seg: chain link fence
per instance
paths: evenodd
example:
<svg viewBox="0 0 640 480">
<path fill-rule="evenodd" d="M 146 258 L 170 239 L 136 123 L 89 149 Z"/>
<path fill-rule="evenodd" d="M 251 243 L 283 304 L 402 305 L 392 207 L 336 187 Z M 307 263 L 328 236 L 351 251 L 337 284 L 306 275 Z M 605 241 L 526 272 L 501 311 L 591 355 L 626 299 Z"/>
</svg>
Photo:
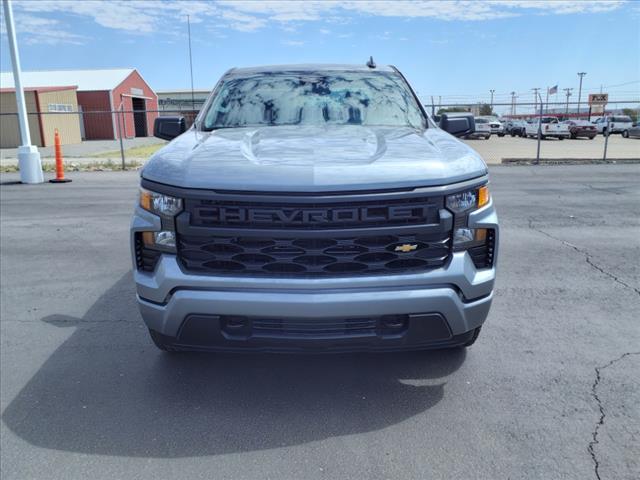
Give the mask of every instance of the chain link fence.
<svg viewBox="0 0 640 480">
<path fill-rule="evenodd" d="M 431 104 L 425 105 L 428 111 L 436 115 L 443 112 L 468 111 L 492 130 L 489 134 L 478 133 L 462 140 L 480 153 L 489 164 L 511 164 L 562 163 L 636 161 L 640 160 L 640 141 L 634 137 L 634 127 L 640 117 L 640 101 L 622 101 L 610 102 L 606 109 L 592 108 L 583 102 L 544 102 L 517 103 Z M 499 115 L 492 112 L 504 112 Z"/>
<path fill-rule="evenodd" d="M 479 153 L 490 164 L 620 161 L 640 160 L 640 140 L 626 136 L 631 125 L 615 121 L 611 123 L 616 127 L 607 129 L 607 123 L 599 122 L 593 125 L 593 131 L 586 122 L 604 117 L 602 112 L 597 115 L 587 110 L 575 111 L 574 103 L 549 103 L 544 105 L 532 104 L 495 104 L 492 108 L 509 107 L 509 113 L 501 116 L 484 116 L 489 122 L 490 134 L 462 139 Z M 49 112 L 28 113 L 32 144 L 38 146 L 46 169 L 54 162 L 54 136 L 56 129 L 60 135 L 65 163 L 68 169 L 111 168 L 137 168 L 167 142 L 153 137 L 154 120 L 160 116 L 184 116 L 188 127 L 193 123 L 198 111 L 179 109 L 146 110 L 66 111 L 63 106 L 48 105 Z M 20 142 L 17 113 L 0 112 L 0 159 L 4 172 L 17 168 L 17 147 Z M 427 105 L 428 112 L 449 111 L 456 109 L 472 111 L 478 118 L 483 105 L 479 104 L 470 105 L 451 104 L 447 105 Z M 573 128 L 566 121 L 581 123 L 588 127 L 567 136 L 554 136 L 551 130 L 558 128 Z M 610 108 L 604 116 L 622 117 L 618 109 Z M 545 123 L 549 117 L 553 123 L 537 125 L 541 117 Z"/>
<path fill-rule="evenodd" d="M 168 142 L 153 137 L 154 120 L 160 116 L 184 116 L 188 128 L 193 124 L 197 111 L 179 110 L 111 110 L 67 111 L 63 109 L 64 105 L 48 105 L 49 112 L 28 112 L 28 120 L 32 145 L 38 146 L 45 168 L 50 168 L 55 158 L 54 137 L 57 130 L 62 146 L 63 155 L 66 167 L 72 169 L 101 168 L 134 168 L 140 166 L 156 151 Z M 20 143 L 20 137 L 17 114 L 13 112 L 0 112 L 0 163 L 4 171 L 10 171 L 17 168 L 17 148 Z"/>
</svg>

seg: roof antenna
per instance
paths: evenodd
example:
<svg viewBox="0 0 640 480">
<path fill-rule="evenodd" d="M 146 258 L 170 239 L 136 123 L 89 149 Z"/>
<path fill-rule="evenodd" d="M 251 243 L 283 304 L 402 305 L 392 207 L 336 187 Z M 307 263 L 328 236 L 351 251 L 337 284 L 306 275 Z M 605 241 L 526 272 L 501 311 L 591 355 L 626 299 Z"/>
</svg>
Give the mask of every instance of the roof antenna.
<svg viewBox="0 0 640 480">
<path fill-rule="evenodd" d="M 372 56 L 370 56 L 370 58 L 366 64 L 367 67 L 371 69 L 375 69 L 376 67 L 376 65 L 374 61 Z"/>
</svg>

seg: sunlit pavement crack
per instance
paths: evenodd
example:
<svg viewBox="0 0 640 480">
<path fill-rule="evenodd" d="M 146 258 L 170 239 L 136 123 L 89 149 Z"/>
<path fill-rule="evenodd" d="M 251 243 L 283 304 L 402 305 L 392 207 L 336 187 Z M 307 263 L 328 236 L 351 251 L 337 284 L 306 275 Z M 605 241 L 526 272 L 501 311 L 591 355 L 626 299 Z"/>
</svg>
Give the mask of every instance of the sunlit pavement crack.
<svg viewBox="0 0 640 480">
<path fill-rule="evenodd" d="M 632 355 L 640 355 L 640 352 L 626 352 L 603 366 L 595 368 L 596 377 L 592 387 L 591 393 L 597 404 L 599 411 L 599 419 L 592 433 L 592 439 L 588 446 L 588 451 L 592 459 L 594 466 L 594 472 L 597 479 L 601 480 L 599 469 L 601 467 L 595 451 L 595 446 L 599 443 L 598 438 L 599 429 L 604 424 L 606 415 L 603 404 L 598 395 L 597 389 L 601 380 L 601 371 L 620 361 L 626 357 Z"/>
<path fill-rule="evenodd" d="M 610 278 L 619 284 L 634 291 L 636 294 L 640 295 L 640 289 L 628 284 L 616 276 L 593 262 L 593 256 L 583 249 L 575 245 L 560 238 L 558 238 L 539 228 L 533 226 L 533 219 L 529 219 L 529 228 L 554 240 L 560 242 L 564 245 L 584 255 L 586 263 L 596 270 Z"/>
</svg>

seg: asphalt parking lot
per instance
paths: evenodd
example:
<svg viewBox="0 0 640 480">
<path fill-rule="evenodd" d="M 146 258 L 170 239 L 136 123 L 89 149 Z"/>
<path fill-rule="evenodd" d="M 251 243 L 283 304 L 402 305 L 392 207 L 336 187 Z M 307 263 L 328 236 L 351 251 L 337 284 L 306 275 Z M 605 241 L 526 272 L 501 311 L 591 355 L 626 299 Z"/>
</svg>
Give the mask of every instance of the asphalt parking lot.
<svg viewBox="0 0 640 480">
<path fill-rule="evenodd" d="M 128 245 L 128 223 L 137 188 L 136 172 L 73 173 L 73 184 L 25 186 L 10 184 L 18 175 L 1 176 L 1 320 L 0 325 L 1 475 L 2 479 L 149 478 L 431 478 L 490 479 L 505 478 L 636 479 L 640 470 L 640 223 L 640 168 L 635 164 L 532 167 L 492 167 L 492 188 L 502 226 L 498 279 L 493 307 L 480 339 L 471 349 L 396 354 L 315 356 L 162 354 L 151 345 L 136 309 Z"/>
</svg>

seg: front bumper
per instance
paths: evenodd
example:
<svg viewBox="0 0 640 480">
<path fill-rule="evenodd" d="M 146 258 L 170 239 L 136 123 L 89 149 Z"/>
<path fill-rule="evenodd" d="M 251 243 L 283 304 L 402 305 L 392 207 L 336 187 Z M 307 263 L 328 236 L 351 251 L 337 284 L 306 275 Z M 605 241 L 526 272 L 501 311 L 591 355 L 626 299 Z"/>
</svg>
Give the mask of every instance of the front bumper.
<svg viewBox="0 0 640 480">
<path fill-rule="evenodd" d="M 496 271 L 495 262 L 492 268 L 477 269 L 467 252 L 455 252 L 444 267 L 415 274 L 354 277 L 336 277 L 312 279 L 193 275 L 182 271 L 174 255 L 163 254 L 154 272 L 134 271 L 139 307 L 146 325 L 180 347 L 192 349 L 221 350 L 361 350 L 411 349 L 448 346 L 464 343 L 472 332 L 485 321 L 491 304 Z M 250 330 L 241 336 L 231 335 L 223 328 L 227 317 L 245 317 L 249 326 L 252 319 L 271 319 L 279 321 L 321 322 L 330 319 L 352 319 L 371 318 L 378 322 L 386 316 L 402 315 L 405 323 L 403 329 L 390 333 L 379 329 L 347 335 L 310 336 L 302 335 L 253 335 Z M 469 215 L 469 226 L 473 228 L 493 228 L 496 233 L 496 260 L 499 236 L 496 212 L 492 202 Z M 138 231 L 161 230 L 159 217 L 137 207 L 132 224 L 132 234 Z M 207 342 L 194 341 L 194 327 Z"/>
</svg>

